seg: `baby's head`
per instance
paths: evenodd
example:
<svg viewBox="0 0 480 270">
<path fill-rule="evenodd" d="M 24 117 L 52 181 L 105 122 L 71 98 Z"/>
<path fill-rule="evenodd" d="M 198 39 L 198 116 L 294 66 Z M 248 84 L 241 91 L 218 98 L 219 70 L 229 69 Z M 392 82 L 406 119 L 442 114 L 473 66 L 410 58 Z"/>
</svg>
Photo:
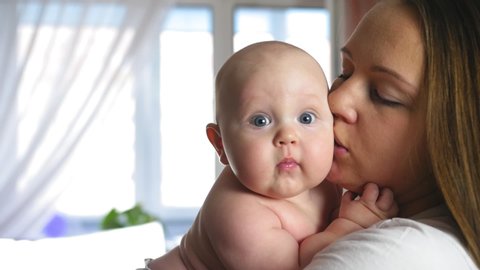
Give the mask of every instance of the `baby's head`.
<svg viewBox="0 0 480 270">
<path fill-rule="evenodd" d="M 328 88 L 324 73 L 319 64 L 306 52 L 292 45 L 276 41 L 269 41 L 254 44 L 242 49 L 229 58 L 220 70 L 216 79 L 216 124 L 207 125 L 207 135 L 218 154 L 222 163 L 230 166 L 243 185 L 253 191 L 269 197 L 282 198 L 292 197 L 319 184 L 329 171 L 333 156 L 333 119 L 327 102 Z"/>
</svg>

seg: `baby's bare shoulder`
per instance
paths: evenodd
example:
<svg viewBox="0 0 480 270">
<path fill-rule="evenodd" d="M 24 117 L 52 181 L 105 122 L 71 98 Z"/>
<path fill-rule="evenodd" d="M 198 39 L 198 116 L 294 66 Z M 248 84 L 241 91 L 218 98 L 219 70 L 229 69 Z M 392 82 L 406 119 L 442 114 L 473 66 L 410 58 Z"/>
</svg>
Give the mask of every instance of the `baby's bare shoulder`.
<svg viewBox="0 0 480 270">
<path fill-rule="evenodd" d="M 231 220 L 232 219 L 236 220 L 240 217 L 247 220 L 250 218 L 257 218 L 258 215 L 264 215 L 264 219 L 268 217 L 268 212 L 272 212 L 272 210 L 268 205 L 271 203 L 275 203 L 273 200 L 252 192 L 244 187 L 237 185 L 221 185 L 214 188 L 207 197 L 202 208 L 202 214 L 206 221 L 211 220 L 218 220 L 219 218 Z"/>
</svg>

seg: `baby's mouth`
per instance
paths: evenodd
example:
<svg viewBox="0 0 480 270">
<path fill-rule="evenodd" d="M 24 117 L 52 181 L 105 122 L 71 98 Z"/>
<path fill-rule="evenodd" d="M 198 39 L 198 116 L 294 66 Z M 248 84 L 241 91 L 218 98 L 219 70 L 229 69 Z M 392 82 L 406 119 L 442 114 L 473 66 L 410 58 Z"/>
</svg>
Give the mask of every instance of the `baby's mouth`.
<svg viewBox="0 0 480 270">
<path fill-rule="evenodd" d="M 280 161 L 277 165 L 278 168 L 283 169 L 292 169 L 297 167 L 298 165 L 298 163 L 292 158 L 284 158 L 284 159 Z"/>
</svg>

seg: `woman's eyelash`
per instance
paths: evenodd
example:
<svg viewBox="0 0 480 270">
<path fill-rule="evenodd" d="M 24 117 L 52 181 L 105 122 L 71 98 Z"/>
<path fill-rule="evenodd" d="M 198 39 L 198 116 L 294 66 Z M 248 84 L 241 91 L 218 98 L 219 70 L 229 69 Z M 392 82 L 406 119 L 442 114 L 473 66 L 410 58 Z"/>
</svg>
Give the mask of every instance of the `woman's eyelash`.
<svg viewBox="0 0 480 270">
<path fill-rule="evenodd" d="M 388 106 L 397 106 L 401 105 L 401 103 L 387 99 L 383 98 L 379 93 L 377 89 L 373 88 L 368 92 L 370 92 L 370 96 L 372 100 Z"/>
<path fill-rule="evenodd" d="M 399 102 L 388 99 L 385 98 L 380 95 L 378 89 L 372 87 L 369 91 L 370 98 L 374 101 L 379 103 L 383 105 L 394 107 L 394 106 L 398 106 L 403 105 Z M 340 83 L 345 80 L 349 79 L 350 75 L 345 73 L 340 73 L 336 78 L 341 80 Z M 335 88 L 333 84 L 332 87 L 331 91 L 335 90 Z"/>
</svg>

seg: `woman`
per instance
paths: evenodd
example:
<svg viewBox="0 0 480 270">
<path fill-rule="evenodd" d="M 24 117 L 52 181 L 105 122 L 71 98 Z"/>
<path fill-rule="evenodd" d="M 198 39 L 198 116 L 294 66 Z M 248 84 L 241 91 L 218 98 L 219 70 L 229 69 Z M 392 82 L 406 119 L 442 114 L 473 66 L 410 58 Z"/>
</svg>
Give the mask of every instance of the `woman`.
<svg viewBox="0 0 480 270">
<path fill-rule="evenodd" d="M 341 51 L 342 59 L 342 73 L 333 84 L 329 97 L 329 104 L 334 116 L 335 150 L 333 165 L 328 180 L 354 192 L 360 192 L 363 185 L 370 181 L 392 189 L 400 208 L 400 218 L 384 221 L 368 229 L 350 235 L 334 243 L 316 255 L 307 269 L 478 269 L 480 262 L 480 198 L 477 194 L 480 186 L 480 0 L 386 0 L 378 3 L 367 13 Z"/>
</svg>

